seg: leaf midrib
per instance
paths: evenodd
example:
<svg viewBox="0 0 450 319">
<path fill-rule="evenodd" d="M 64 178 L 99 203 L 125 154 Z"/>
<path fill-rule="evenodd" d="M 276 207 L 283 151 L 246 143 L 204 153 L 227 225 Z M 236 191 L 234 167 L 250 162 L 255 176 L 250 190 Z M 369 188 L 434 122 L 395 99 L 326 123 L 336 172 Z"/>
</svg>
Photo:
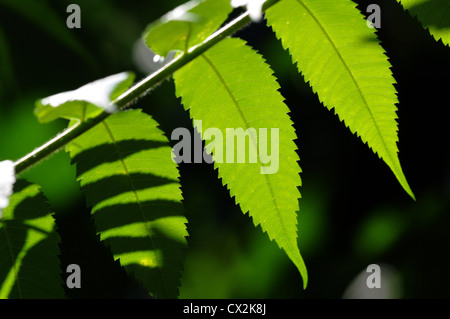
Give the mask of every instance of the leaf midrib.
<svg viewBox="0 0 450 319">
<path fill-rule="evenodd" d="M 382 144 L 391 163 L 395 163 L 383 138 L 379 127 L 367 102 L 363 94 L 359 85 L 353 75 L 350 69 L 337 48 L 328 33 L 324 27 L 309 8 L 300 0 L 296 0 L 309 14 L 311 16 L 322 31 L 331 45 L 333 49 L 336 53 L 338 57 L 341 61 L 345 69 L 350 76 L 351 79 L 356 87 L 358 92 L 361 97 L 366 108 L 375 127 Z"/>
<path fill-rule="evenodd" d="M 221 82 L 227 93 L 230 97 L 233 103 L 237 109 L 245 125 L 245 129 L 249 129 L 249 125 L 247 120 L 239 104 L 228 86 L 226 82 L 219 71 L 210 60 L 206 57 L 206 53 L 200 56 L 204 57 L 203 58 L 211 68 Z M 283 231 L 286 236 L 287 240 L 286 241 L 291 251 L 294 250 L 289 239 L 288 233 L 284 224 L 278 205 L 273 189 L 267 174 L 263 174 L 272 199 L 273 204 L 277 213 L 277 216 L 281 224 Z M 260 161 L 259 151 L 256 142 L 252 136 L 253 143 L 256 144 L 257 156 L 259 163 Z"/>
<path fill-rule="evenodd" d="M 130 183 L 131 189 L 136 199 L 143 222 L 146 231 L 152 247 L 155 252 L 157 251 L 156 246 L 151 235 L 151 232 L 147 224 L 147 221 L 145 217 L 141 201 L 138 194 L 137 195 L 137 190 L 131 177 L 129 171 L 116 140 L 113 134 L 106 121 L 102 121 L 103 124 L 111 140 L 118 155 L 125 173 Z M 163 275 L 160 267 L 155 267 L 158 269 L 166 294 L 168 293 L 168 289 L 166 285 L 165 278 Z"/>
</svg>

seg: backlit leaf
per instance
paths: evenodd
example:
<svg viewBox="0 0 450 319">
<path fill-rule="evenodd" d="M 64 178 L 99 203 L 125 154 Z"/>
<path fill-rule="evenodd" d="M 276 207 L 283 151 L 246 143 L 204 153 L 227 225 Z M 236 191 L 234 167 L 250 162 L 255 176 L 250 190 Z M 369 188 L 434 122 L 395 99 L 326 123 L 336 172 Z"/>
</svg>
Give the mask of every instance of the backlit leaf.
<svg viewBox="0 0 450 319">
<path fill-rule="evenodd" d="M 204 40 L 220 27 L 232 10 L 230 0 L 192 0 L 176 8 L 165 15 L 155 22 L 149 25 L 144 37 L 147 44 L 154 52 L 163 57 L 167 56 L 169 52 L 175 50 L 184 51 Z"/>
<path fill-rule="evenodd" d="M 181 97 L 185 109 L 189 111 L 197 129 L 203 133 L 203 139 L 213 141 L 206 144 L 206 149 L 212 153 L 219 176 L 243 211 L 251 216 L 255 225 L 261 225 L 262 229 L 285 251 L 301 273 L 305 288 L 307 283 L 307 271 L 297 244 L 297 212 L 299 208 L 298 202 L 300 195 L 298 188 L 301 183 L 295 140 L 296 134 L 288 115 L 289 109 L 283 102 L 283 98 L 278 91 L 279 86 L 272 74 L 272 71 L 259 54 L 255 52 L 240 39 L 225 39 L 202 55 L 182 68 L 174 74 L 177 96 Z M 234 143 L 235 136 L 226 136 L 234 129 L 247 133 L 244 144 Z M 205 135 L 208 129 L 214 129 L 215 137 Z M 255 154 L 253 163 L 249 154 Z"/>
<path fill-rule="evenodd" d="M 122 266 L 137 279 L 153 294 L 159 298 L 177 298 L 187 233 L 179 181 L 177 165 L 171 160 L 171 149 L 167 139 L 157 127 L 157 123 L 149 116 L 139 110 L 133 110 L 115 113 L 99 124 L 76 139 L 66 147 L 77 166 L 77 175 L 86 197 L 87 206 L 92 207 L 92 212 L 100 237 L 111 249 L 115 257 L 119 259 Z"/>
<path fill-rule="evenodd" d="M 396 110 L 397 97 L 389 62 L 372 28 L 368 28 L 363 16 L 355 7 L 355 3 L 349 0 L 282 0 L 266 11 L 266 18 L 285 48 L 289 50 L 299 70 L 310 84 L 322 103 L 330 110 L 334 108 L 336 113 L 352 132 L 357 134 L 391 169 L 407 193 L 414 198 L 403 172 L 398 158 L 397 135 L 398 128 Z"/>
<path fill-rule="evenodd" d="M 35 114 L 40 122 L 45 123 L 61 118 L 83 120 L 94 117 L 104 111 L 111 113 L 117 111 L 117 106 L 111 102 L 122 93 L 125 92 L 132 83 L 134 79 L 134 73 L 122 72 L 87 84 L 75 90 L 56 94 L 38 101 L 36 104 Z"/>
</svg>

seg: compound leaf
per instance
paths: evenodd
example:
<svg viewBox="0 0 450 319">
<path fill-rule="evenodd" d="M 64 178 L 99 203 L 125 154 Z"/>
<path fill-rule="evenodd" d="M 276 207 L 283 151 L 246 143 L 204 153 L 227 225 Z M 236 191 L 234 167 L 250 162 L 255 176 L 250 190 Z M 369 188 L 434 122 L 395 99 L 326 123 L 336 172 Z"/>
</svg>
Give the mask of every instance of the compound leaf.
<svg viewBox="0 0 450 319">
<path fill-rule="evenodd" d="M 389 62 L 372 28 L 368 28 L 362 14 L 355 8 L 356 4 L 349 0 L 336 1 L 332 0 L 282 0 L 266 11 L 267 21 L 281 40 L 283 47 L 289 51 L 299 70 L 310 84 L 322 103 L 330 110 L 334 108 L 336 113 L 352 132 L 357 134 L 391 169 L 407 193 L 414 198 L 403 172 L 398 158 L 397 135 L 398 128 L 396 110 L 397 97 Z"/>
<path fill-rule="evenodd" d="M 450 44 L 450 1 L 446 0 L 397 0 L 413 17 L 416 16 L 423 26 L 423 27 L 428 29 L 430 33 L 437 41 L 441 39 L 443 43 L 449 46 Z"/>
<path fill-rule="evenodd" d="M 9 204 L 3 211 L 3 216 L 0 220 L 0 299 L 6 298 L 17 299 L 52 299 L 64 297 L 64 292 L 58 255 L 60 238 L 55 229 L 55 224 L 51 209 L 47 203 L 47 199 L 40 192 L 39 186 L 31 184 L 23 180 L 18 180 L 14 186 L 14 193 L 9 199 Z"/>
<path fill-rule="evenodd" d="M 181 97 L 185 108 L 194 120 L 194 125 L 206 141 L 213 140 L 206 145 L 207 152 L 211 153 L 220 178 L 244 213 L 249 213 L 255 225 L 261 225 L 262 229 L 285 251 L 301 273 L 305 288 L 307 281 L 307 271 L 297 244 L 297 220 L 298 202 L 300 195 L 298 188 L 301 183 L 295 140 L 296 134 L 288 115 L 289 109 L 283 102 L 283 98 L 278 91 L 279 87 L 270 68 L 261 57 L 241 40 L 228 38 L 224 40 L 179 70 L 174 75 L 177 96 Z"/>
<path fill-rule="evenodd" d="M 92 208 L 92 212 L 100 237 L 111 249 L 115 258 L 119 258 L 121 265 L 144 285 L 150 292 L 159 298 L 177 298 L 182 264 L 187 233 L 178 174 L 177 164 L 171 159 L 171 149 L 167 139 L 157 127 L 157 123 L 148 115 L 138 110 L 113 113 L 108 118 L 73 141 L 66 148 L 77 167 L 77 176 L 85 193 L 87 205 Z"/>
</svg>

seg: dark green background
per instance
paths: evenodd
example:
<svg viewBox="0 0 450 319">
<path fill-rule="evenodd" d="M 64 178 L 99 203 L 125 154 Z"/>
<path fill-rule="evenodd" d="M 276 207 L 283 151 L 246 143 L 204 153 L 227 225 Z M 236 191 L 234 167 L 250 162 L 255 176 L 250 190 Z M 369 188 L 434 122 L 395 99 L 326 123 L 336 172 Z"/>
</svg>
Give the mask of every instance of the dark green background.
<svg viewBox="0 0 450 319">
<path fill-rule="evenodd" d="M 323 107 L 299 74 L 269 28 L 262 23 L 249 26 L 237 34 L 265 56 L 278 78 L 297 131 L 302 179 L 299 224 L 299 244 L 309 271 L 309 287 L 302 291 L 300 275 L 284 253 L 243 215 L 217 177 L 217 173 L 209 164 L 180 164 L 181 182 L 190 236 L 181 289 L 181 298 L 341 298 L 351 281 L 371 263 L 387 265 L 395 270 L 392 282 L 397 283 L 394 298 L 423 298 L 450 297 L 447 267 L 450 261 L 450 173 L 449 130 L 447 113 L 450 66 L 450 48 L 435 40 L 394 1 L 359 1 L 363 13 L 370 2 L 381 5 L 381 28 L 378 33 L 392 65 L 399 99 L 399 138 L 400 160 L 407 178 L 417 198 L 416 203 L 404 192 L 387 166 L 339 121 L 336 115 Z M 144 76 L 133 62 L 132 47 L 148 24 L 184 1 L 138 1 L 86 0 L 44 1 L 57 19 L 55 23 L 45 15 L 36 20 L 5 5 L 6 0 L 0 0 L 0 159 L 17 159 L 41 144 L 64 128 L 64 121 L 44 125 L 38 124 L 33 114 L 34 101 L 52 94 L 73 89 L 93 80 L 127 70 L 136 71 L 138 80 Z M 69 297 L 96 298 L 147 297 L 143 288 L 124 272 L 95 234 L 95 228 L 75 180 L 75 170 L 64 152 L 60 152 L 24 174 L 32 182 L 39 183 L 56 212 L 57 227 L 61 236 L 61 260 L 63 272 L 70 263 L 80 264 L 82 272 L 82 289 L 66 291 Z M 173 82 L 169 79 L 136 104 L 157 119 L 168 137 L 175 127 L 192 127 L 188 115 L 175 97 Z M 65 26 L 66 8 L 72 2 L 81 6 L 82 28 L 70 30 Z"/>
</svg>

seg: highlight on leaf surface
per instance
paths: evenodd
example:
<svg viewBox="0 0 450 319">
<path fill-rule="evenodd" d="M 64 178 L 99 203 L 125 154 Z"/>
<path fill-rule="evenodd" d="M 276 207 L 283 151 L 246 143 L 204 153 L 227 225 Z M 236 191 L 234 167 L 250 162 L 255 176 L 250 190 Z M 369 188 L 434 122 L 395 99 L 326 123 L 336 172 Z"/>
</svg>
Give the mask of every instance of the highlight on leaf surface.
<svg viewBox="0 0 450 319">
<path fill-rule="evenodd" d="M 234 38 L 227 38 L 174 73 L 174 77 L 177 95 L 192 118 L 199 131 L 205 131 L 210 128 L 214 128 L 218 135 L 226 136 L 226 143 L 217 143 L 218 136 L 204 137 L 207 152 L 211 153 L 220 178 L 240 206 L 243 213 L 249 213 L 255 225 L 260 225 L 263 231 L 283 249 L 298 269 L 303 279 L 304 288 L 307 283 L 307 271 L 297 244 L 297 216 L 300 194 L 298 187 L 301 186 L 299 158 L 296 152 L 297 147 L 294 141 L 297 137 L 288 113 L 289 109 L 283 102 L 283 98 L 278 91 L 279 87 L 271 69 L 260 56 L 242 40 Z M 261 166 L 266 167 L 275 163 L 278 167 L 273 174 L 261 174 Z M 240 130 L 247 136 L 235 143 L 236 136 L 228 133 Z M 268 133 L 265 137 L 261 132 L 265 129 L 269 132 L 273 129 L 278 130 L 278 137 Z M 251 161 L 249 155 L 253 151 L 257 154 L 255 163 Z M 218 156 L 226 156 L 227 160 L 218 160 Z M 266 160 L 270 152 L 272 157 L 270 163 Z M 242 154 L 245 161 L 238 160 Z M 216 145 L 211 147 L 211 139 Z M 202 128 L 197 127 L 200 120 Z"/>
<path fill-rule="evenodd" d="M 9 204 L 9 198 L 13 193 L 13 186 L 16 181 L 15 172 L 14 162 L 8 160 L 0 162 L 0 220 L 2 217 L 4 207 L 5 209 Z"/>
<path fill-rule="evenodd" d="M 76 166 L 78 180 L 85 195 L 88 207 L 92 207 L 92 213 L 101 240 L 111 248 L 115 258 L 120 259 L 121 265 L 147 288 L 149 292 L 159 298 L 174 298 L 178 295 L 184 251 L 187 245 L 186 219 L 184 215 L 177 165 L 172 161 L 171 154 L 172 150 L 167 139 L 157 127 L 157 122 L 148 115 L 138 110 L 130 110 L 113 114 L 99 124 L 80 136 L 67 146 L 67 150 Z"/>
<path fill-rule="evenodd" d="M 428 29 L 430 33 L 435 39 L 437 42 L 440 38 L 444 44 L 450 47 L 450 2 L 447 0 L 397 0 L 412 16 L 417 18 L 424 28 Z"/>
<path fill-rule="evenodd" d="M 171 51 L 178 51 L 185 52 L 191 47 L 200 43 L 209 37 L 213 32 L 217 30 L 226 19 L 232 10 L 230 0 L 192 0 L 169 12 L 158 20 L 147 27 L 144 36 L 145 41 L 148 47 L 157 54 L 165 58 Z"/>
<path fill-rule="evenodd" d="M 18 180 L 14 186 L 14 193 L 10 198 L 10 205 L 3 211 L 3 216 L 0 220 L 0 298 L 27 299 L 64 298 L 64 292 L 58 255 L 59 251 L 58 245 L 60 240 L 55 228 L 53 213 L 45 198 L 40 191 L 39 186 L 31 184 L 23 180 Z"/>
<path fill-rule="evenodd" d="M 262 8 L 266 0 L 231 0 L 231 4 L 234 8 L 242 6 L 246 6 L 246 8 L 252 21 L 257 22 L 261 20 L 263 15 Z"/>
<path fill-rule="evenodd" d="M 111 113 L 117 112 L 117 106 L 112 102 L 130 87 L 134 80 L 134 74 L 130 72 L 124 72 L 106 77 L 87 84 L 75 90 L 56 94 L 38 101 L 34 112 L 40 122 L 45 123 L 61 118 L 72 120 L 73 119 L 84 121 L 85 120 L 94 117 L 104 111 Z"/>
<path fill-rule="evenodd" d="M 281 41 L 284 48 L 289 51 L 299 70 L 323 104 L 330 110 L 334 108 L 335 112 L 351 131 L 359 136 L 390 168 L 406 192 L 414 199 L 414 195 L 409 186 L 402 170 L 398 157 L 398 127 L 396 110 L 398 101 L 390 64 L 373 28 L 368 28 L 362 14 L 357 9 L 355 3 L 349 0 L 336 1 L 332 0 L 301 0 L 283 0 L 268 9 L 265 14 L 268 23 Z"/>
</svg>

